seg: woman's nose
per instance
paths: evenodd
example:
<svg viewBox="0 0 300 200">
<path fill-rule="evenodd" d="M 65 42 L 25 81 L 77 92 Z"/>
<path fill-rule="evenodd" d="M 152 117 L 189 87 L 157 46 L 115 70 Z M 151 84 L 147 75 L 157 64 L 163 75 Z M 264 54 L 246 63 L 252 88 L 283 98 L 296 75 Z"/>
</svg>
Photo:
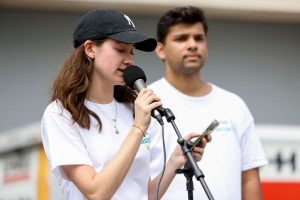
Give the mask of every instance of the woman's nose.
<svg viewBox="0 0 300 200">
<path fill-rule="evenodd" d="M 133 58 L 133 57 L 134 56 L 130 55 L 126 57 L 124 61 L 125 65 L 128 66 L 133 64 L 134 63 Z"/>
</svg>

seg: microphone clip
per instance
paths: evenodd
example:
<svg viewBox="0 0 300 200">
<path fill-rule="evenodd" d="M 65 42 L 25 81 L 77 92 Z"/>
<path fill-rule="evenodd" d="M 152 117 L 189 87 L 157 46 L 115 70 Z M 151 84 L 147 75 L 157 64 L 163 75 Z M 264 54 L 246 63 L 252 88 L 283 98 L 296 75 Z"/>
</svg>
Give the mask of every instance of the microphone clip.
<svg viewBox="0 0 300 200">
<path fill-rule="evenodd" d="M 161 106 L 158 107 L 153 110 L 152 110 L 151 114 L 153 118 L 154 117 L 160 124 L 162 127 L 164 124 L 162 117 L 165 115 L 165 108 L 164 108 Z"/>
<path fill-rule="evenodd" d="M 152 111 L 152 117 L 154 117 L 162 126 L 164 123 L 162 117 L 165 116 L 168 122 L 175 120 L 175 117 L 171 110 L 169 108 L 165 108 L 161 106 L 158 107 L 153 110 Z"/>
</svg>

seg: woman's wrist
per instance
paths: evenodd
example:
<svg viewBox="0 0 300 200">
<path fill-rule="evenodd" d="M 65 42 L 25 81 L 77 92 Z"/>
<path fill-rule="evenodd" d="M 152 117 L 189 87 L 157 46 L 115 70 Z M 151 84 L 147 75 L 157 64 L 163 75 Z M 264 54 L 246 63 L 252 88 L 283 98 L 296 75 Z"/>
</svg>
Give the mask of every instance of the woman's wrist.
<svg viewBox="0 0 300 200">
<path fill-rule="evenodd" d="M 138 130 L 143 136 L 144 137 L 145 136 L 145 132 L 141 127 L 136 124 L 133 124 L 132 127 Z"/>
</svg>

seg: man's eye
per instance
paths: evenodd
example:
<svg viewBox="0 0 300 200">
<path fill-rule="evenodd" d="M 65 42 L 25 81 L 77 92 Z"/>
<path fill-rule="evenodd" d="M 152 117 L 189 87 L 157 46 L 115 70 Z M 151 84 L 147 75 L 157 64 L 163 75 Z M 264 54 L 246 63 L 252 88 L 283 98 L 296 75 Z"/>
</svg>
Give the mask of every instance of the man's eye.
<svg viewBox="0 0 300 200">
<path fill-rule="evenodd" d="M 178 37 L 180 38 L 176 38 L 173 40 L 178 41 L 185 41 L 187 39 L 184 37 Z"/>
<path fill-rule="evenodd" d="M 205 39 L 205 37 L 199 36 L 200 37 L 195 37 L 195 40 L 198 41 L 204 41 Z"/>
</svg>

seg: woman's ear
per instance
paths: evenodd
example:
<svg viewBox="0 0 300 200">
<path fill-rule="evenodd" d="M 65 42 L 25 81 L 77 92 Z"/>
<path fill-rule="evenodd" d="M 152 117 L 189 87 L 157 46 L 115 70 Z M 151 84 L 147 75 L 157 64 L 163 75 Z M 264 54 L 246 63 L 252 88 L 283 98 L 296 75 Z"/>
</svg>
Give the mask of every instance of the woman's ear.
<svg viewBox="0 0 300 200">
<path fill-rule="evenodd" d="M 155 50 L 156 53 L 158 57 L 162 60 L 166 59 L 165 58 L 164 48 L 164 44 L 160 42 L 159 43 L 158 41 L 157 46 Z"/>
<path fill-rule="evenodd" d="M 92 41 L 90 40 L 86 40 L 84 43 L 85 54 L 91 59 L 94 59 L 95 58 L 95 54 L 93 46 L 94 46 Z"/>
</svg>

